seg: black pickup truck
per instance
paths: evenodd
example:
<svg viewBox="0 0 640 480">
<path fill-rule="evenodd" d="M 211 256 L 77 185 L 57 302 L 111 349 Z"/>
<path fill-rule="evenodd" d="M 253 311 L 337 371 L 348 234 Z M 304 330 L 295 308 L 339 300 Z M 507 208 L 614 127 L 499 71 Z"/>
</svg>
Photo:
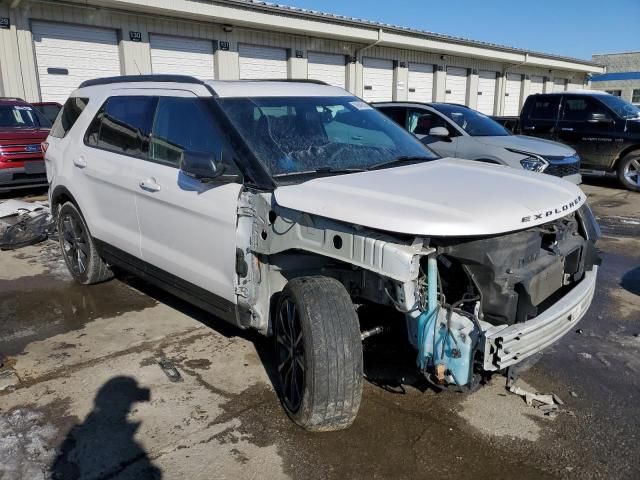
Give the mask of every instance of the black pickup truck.
<svg viewBox="0 0 640 480">
<path fill-rule="evenodd" d="M 615 173 L 622 184 L 630 190 L 640 191 L 640 109 L 618 97 L 602 92 L 591 92 L 565 92 L 530 95 L 525 102 L 519 117 L 492 117 L 497 121 L 516 133 L 548 139 L 565 143 L 575 149 L 581 157 L 583 173 Z"/>
</svg>

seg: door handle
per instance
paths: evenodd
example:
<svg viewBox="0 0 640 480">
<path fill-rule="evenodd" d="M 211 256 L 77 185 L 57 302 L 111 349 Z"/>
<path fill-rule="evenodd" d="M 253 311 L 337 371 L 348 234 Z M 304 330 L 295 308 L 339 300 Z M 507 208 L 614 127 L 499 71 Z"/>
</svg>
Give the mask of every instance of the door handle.
<svg viewBox="0 0 640 480">
<path fill-rule="evenodd" d="M 569 127 L 562 127 L 561 130 L 563 131 L 570 132 L 574 131 L 574 129 Z"/>
<path fill-rule="evenodd" d="M 531 131 L 535 130 L 535 126 L 526 126 L 528 127 L 523 127 L 523 130 L 530 131 Z"/>
<path fill-rule="evenodd" d="M 151 177 L 141 181 L 139 184 L 140 188 L 146 191 L 153 192 L 157 192 L 161 190 L 161 188 L 159 184 L 157 184 L 155 179 Z"/>
<path fill-rule="evenodd" d="M 86 159 L 82 156 L 74 158 L 73 163 L 76 167 L 81 168 L 81 169 L 86 167 L 87 165 Z"/>
</svg>

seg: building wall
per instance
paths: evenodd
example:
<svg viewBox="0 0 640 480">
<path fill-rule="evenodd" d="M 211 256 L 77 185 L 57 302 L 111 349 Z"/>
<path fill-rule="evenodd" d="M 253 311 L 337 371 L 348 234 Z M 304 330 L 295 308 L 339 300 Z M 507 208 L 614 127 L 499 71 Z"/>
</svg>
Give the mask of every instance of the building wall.
<svg viewBox="0 0 640 480">
<path fill-rule="evenodd" d="M 634 90 L 636 91 L 636 104 L 640 104 L 637 98 L 640 91 L 640 52 L 628 52 L 626 53 L 608 54 L 592 55 L 593 61 L 607 67 L 607 73 L 601 77 L 606 79 L 608 74 L 622 73 L 635 74 L 633 79 L 608 80 L 598 80 L 598 76 L 595 76 L 592 81 L 592 88 L 597 90 L 606 91 L 611 91 L 620 90 L 622 98 L 632 103 Z"/>
<path fill-rule="evenodd" d="M 358 52 L 368 44 L 336 39 L 272 31 L 266 25 L 259 29 L 233 25 L 230 31 L 221 24 L 208 21 L 191 20 L 154 13 L 139 13 L 80 5 L 65 5 L 26 0 L 13 10 L 4 3 L 0 3 L 0 16 L 8 16 L 11 20 L 10 30 L 0 30 L 0 80 L 5 95 L 22 97 L 29 101 L 47 100 L 41 98 L 31 28 L 32 21 L 39 20 L 112 28 L 118 32 L 121 67 L 121 74 L 141 74 L 152 73 L 149 39 L 149 35 L 154 33 L 229 42 L 229 51 L 217 50 L 213 56 L 218 79 L 239 79 L 239 64 L 238 45 L 243 43 L 287 48 L 294 58 L 290 58 L 288 68 L 290 78 L 305 78 L 307 52 L 312 51 L 342 54 L 353 60 L 347 66 L 347 89 L 357 95 L 363 94 L 362 57 L 384 58 L 395 61 L 393 98 L 399 100 L 407 99 L 408 67 L 410 63 L 434 64 L 434 101 L 444 101 L 444 86 L 446 66 L 466 67 L 469 73 L 466 104 L 474 108 L 477 102 L 477 82 L 479 70 L 492 70 L 498 73 L 495 113 L 500 114 L 503 109 L 505 72 L 523 74 L 520 104 L 527 98 L 529 85 L 530 75 L 545 76 L 545 91 L 550 91 L 555 77 L 566 79 L 572 85 L 585 85 L 586 77 L 583 65 L 581 71 L 571 71 L 527 65 L 516 66 L 501 61 L 382 46 L 372 47 L 361 53 Z M 141 32 L 141 42 L 130 41 L 129 31 Z M 302 58 L 295 58 L 295 51 L 302 52 Z M 551 66 L 559 62 L 550 61 Z"/>
</svg>

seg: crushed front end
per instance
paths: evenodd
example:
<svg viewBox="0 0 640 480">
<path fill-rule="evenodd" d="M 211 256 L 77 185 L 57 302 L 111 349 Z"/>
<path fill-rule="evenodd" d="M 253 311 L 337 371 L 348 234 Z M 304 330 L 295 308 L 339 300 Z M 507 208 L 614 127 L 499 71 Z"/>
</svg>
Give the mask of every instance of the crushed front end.
<svg viewBox="0 0 640 480">
<path fill-rule="evenodd" d="M 422 261 L 425 307 L 417 314 L 408 314 L 418 349 L 418 366 L 429 380 L 440 385 L 453 384 L 460 386 L 471 385 L 483 371 L 498 371 L 515 364 L 539 352 L 566 334 L 582 317 L 592 301 L 599 260 L 595 244 L 601 234 L 591 211 L 585 203 L 580 209 L 560 219 L 531 228 L 501 235 L 478 238 L 432 238 L 430 244 L 437 251 Z"/>
</svg>

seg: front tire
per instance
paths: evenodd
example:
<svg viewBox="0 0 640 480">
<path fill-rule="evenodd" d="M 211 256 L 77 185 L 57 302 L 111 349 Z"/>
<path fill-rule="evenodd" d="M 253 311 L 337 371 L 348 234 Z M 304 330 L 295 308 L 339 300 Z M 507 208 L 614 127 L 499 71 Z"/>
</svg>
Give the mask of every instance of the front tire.
<svg viewBox="0 0 640 480">
<path fill-rule="evenodd" d="M 278 374 L 280 382 L 281 401 L 289 417 L 300 426 L 311 431 L 332 431 L 347 428 L 353 423 L 359 409 L 362 394 L 363 372 L 362 345 L 358 318 L 350 297 L 343 285 L 335 279 L 324 277 L 301 277 L 289 281 L 282 293 L 274 318 L 274 332 Z"/>
<path fill-rule="evenodd" d="M 640 149 L 629 153 L 621 159 L 618 165 L 617 173 L 619 181 L 628 189 L 632 191 L 640 192 Z"/>
<path fill-rule="evenodd" d="M 77 207 L 71 202 L 66 202 L 59 209 L 57 219 L 58 236 L 63 257 L 70 273 L 77 282 L 84 285 L 99 283 L 111 279 L 113 274 L 108 266 L 100 257 L 85 221 Z"/>
</svg>

